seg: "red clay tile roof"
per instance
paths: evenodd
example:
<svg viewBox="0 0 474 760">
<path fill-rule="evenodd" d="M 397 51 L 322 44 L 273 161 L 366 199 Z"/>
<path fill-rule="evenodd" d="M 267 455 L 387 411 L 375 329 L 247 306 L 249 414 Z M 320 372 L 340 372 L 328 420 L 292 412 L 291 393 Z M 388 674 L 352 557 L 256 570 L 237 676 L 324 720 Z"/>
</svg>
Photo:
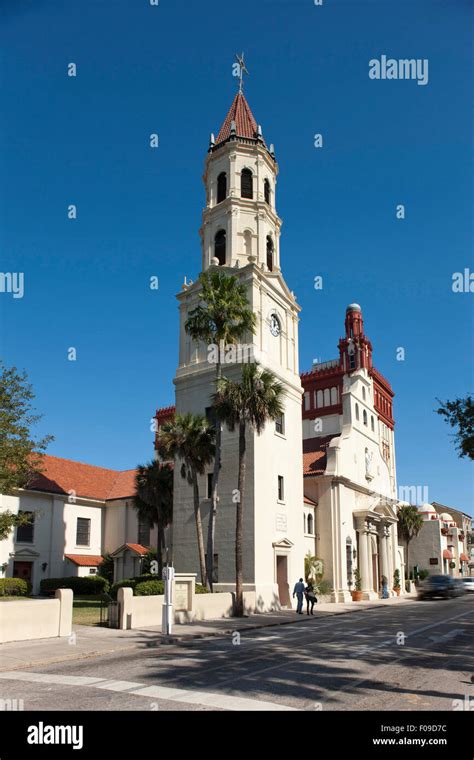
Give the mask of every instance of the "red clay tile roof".
<svg viewBox="0 0 474 760">
<path fill-rule="evenodd" d="M 238 92 L 235 97 L 219 132 L 216 142 L 218 144 L 228 139 L 230 134 L 231 121 L 235 121 L 236 127 L 236 132 L 237 136 L 255 139 L 257 130 L 257 123 L 253 115 L 245 97 L 242 93 Z"/>
<path fill-rule="evenodd" d="M 323 474 L 327 465 L 327 448 L 334 435 L 303 440 L 303 474 L 305 477 L 310 476 L 315 476 Z"/>
<path fill-rule="evenodd" d="M 81 555 L 65 554 L 65 558 L 69 560 L 75 564 L 79 566 L 90 567 L 96 567 L 100 565 L 103 561 L 103 557 L 99 555 Z"/>
<path fill-rule="evenodd" d="M 74 491 L 77 496 L 100 500 L 127 498 L 134 496 L 134 484 L 135 470 L 119 471 L 103 468 L 49 455 L 43 455 L 42 460 L 43 472 L 33 477 L 27 488 L 33 490 L 64 494 Z"/>
<path fill-rule="evenodd" d="M 143 545 L 131 543 L 127 543 L 122 546 L 124 546 L 134 551 L 142 556 L 146 554 L 150 551 L 150 549 L 143 546 Z"/>
</svg>

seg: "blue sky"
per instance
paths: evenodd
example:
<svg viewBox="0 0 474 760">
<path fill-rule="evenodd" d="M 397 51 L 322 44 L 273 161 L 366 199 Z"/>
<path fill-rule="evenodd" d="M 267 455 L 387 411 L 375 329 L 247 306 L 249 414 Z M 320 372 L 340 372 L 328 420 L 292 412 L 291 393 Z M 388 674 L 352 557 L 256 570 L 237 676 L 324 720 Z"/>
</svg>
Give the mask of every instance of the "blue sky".
<svg viewBox="0 0 474 760">
<path fill-rule="evenodd" d="M 56 435 L 49 453 L 123 470 L 153 456 L 149 419 L 156 407 L 173 403 L 178 331 L 177 293 L 185 275 L 195 278 L 200 268 L 199 226 L 204 194 L 201 178 L 210 132 L 218 130 L 237 88 L 232 74 L 233 54 L 244 49 L 250 74 L 244 91 L 268 142 L 274 142 L 280 169 L 276 203 L 283 223 L 281 258 L 284 276 L 301 303 L 300 367 L 308 370 L 314 357 L 335 358 L 347 303 L 355 301 L 363 306 L 366 331 L 374 345 L 374 362 L 395 388 L 396 440 L 399 484 L 429 486 L 429 498 L 472 512 L 472 463 L 457 458 L 447 425 L 433 412 L 437 398 L 452 398 L 472 391 L 472 293 L 452 293 L 452 273 L 472 268 L 472 131 L 471 4 L 468 0 L 326 1 L 319 8 L 310 0 L 279 0 L 215 4 L 204 0 L 160 0 L 158 8 L 143 0 L 81 0 L 4 0 L 0 12 L 1 151 L 0 238 L 1 271 L 25 272 L 25 295 L 21 300 L 0 293 L 1 354 L 7 363 L 26 368 L 37 393 L 37 408 L 45 415 L 39 429 Z M 429 82 L 370 80 L 367 62 L 381 56 L 429 59 Z M 67 205 L 77 203 L 78 219 L 67 220 Z M 323 133 L 324 149 L 314 148 L 313 134 Z M 160 148 L 150 150 L 148 138 L 158 132 Z M 396 204 L 405 204 L 406 219 L 396 220 Z M 69 62 L 77 63 L 77 78 L 66 76 Z M 323 291 L 313 289 L 315 275 L 323 275 Z M 147 287 L 152 275 L 159 276 L 159 291 Z M 77 362 L 66 359 L 71 345 L 77 349 Z M 406 350 L 405 362 L 395 360 L 399 346 Z"/>
</svg>

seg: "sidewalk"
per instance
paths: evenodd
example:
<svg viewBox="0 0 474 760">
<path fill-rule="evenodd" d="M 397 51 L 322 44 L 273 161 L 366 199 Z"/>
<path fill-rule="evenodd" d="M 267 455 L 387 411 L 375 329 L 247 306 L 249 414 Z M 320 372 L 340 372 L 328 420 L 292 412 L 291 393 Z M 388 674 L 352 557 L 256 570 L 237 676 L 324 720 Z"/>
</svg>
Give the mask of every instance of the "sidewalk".
<svg viewBox="0 0 474 760">
<path fill-rule="evenodd" d="M 367 612 L 389 606 L 411 603 L 416 597 L 407 596 L 385 600 L 342 604 L 320 603 L 315 606 L 315 613 L 313 617 L 305 615 L 297 616 L 294 610 L 284 610 L 272 613 L 255 614 L 246 618 L 230 618 L 177 625 L 173 625 L 173 633 L 171 637 L 163 635 L 159 627 L 130 630 L 119 630 L 96 626 L 75 625 L 73 634 L 68 638 L 55 638 L 7 643 L 0 645 L 0 671 L 12 670 L 51 664 L 58 662 L 76 660 L 135 649 L 146 649 L 189 642 L 193 640 L 228 636 L 235 632 L 245 631 L 291 624 L 303 625 L 314 624 L 319 619 L 343 614 Z"/>
</svg>

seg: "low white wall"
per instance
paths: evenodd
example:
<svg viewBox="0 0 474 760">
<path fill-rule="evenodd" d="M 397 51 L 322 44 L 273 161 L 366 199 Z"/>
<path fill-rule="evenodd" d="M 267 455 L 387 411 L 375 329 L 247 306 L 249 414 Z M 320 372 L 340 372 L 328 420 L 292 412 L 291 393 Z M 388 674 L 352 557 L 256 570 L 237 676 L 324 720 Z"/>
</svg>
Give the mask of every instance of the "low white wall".
<svg viewBox="0 0 474 760">
<path fill-rule="evenodd" d="M 0 601 L 0 643 L 15 641 L 29 640 L 62 636 L 70 636 L 72 629 L 73 592 L 69 589 L 60 589 L 56 591 L 54 599 L 46 599 L 15 601 Z"/>
<path fill-rule="evenodd" d="M 132 588 L 121 588 L 118 592 L 118 599 L 120 611 L 119 616 L 119 629 L 134 629 L 142 627 L 162 625 L 162 611 L 164 596 L 133 596 Z M 176 611 L 174 615 L 174 622 L 179 624 L 202 620 L 211 620 L 231 617 L 233 606 L 233 595 L 228 592 L 212 594 L 192 594 L 192 609 Z M 255 610 L 255 592 L 245 592 L 244 597 L 244 606 L 246 614 L 252 614 Z"/>
</svg>

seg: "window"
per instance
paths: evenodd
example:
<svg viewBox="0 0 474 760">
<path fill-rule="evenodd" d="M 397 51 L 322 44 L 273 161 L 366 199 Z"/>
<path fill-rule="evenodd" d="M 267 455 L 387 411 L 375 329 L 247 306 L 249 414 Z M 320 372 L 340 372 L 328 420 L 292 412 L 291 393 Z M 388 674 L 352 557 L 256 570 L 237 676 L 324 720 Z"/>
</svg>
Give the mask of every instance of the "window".
<svg viewBox="0 0 474 760">
<path fill-rule="evenodd" d="M 371 414 L 371 428 L 373 432 L 375 430 L 374 423 L 374 418 Z"/>
<path fill-rule="evenodd" d="M 241 173 L 241 198 L 253 199 L 253 177 L 252 173 L 250 169 L 243 169 Z"/>
<path fill-rule="evenodd" d="M 150 547 L 150 532 L 151 526 L 149 520 L 139 518 L 138 523 L 138 544 L 139 544 L 145 547 Z"/>
<path fill-rule="evenodd" d="M 97 568 L 93 567 L 95 568 L 90 568 L 89 570 L 89 574 L 92 575 L 98 574 L 97 573 Z"/>
<path fill-rule="evenodd" d="M 278 500 L 283 502 L 284 498 L 284 477 L 279 475 L 278 478 Z"/>
<path fill-rule="evenodd" d="M 350 356 L 349 354 L 349 366 L 350 370 L 351 370 L 355 369 L 356 365 L 356 363 L 355 354 L 351 354 Z"/>
<path fill-rule="evenodd" d="M 223 172 L 218 175 L 217 182 L 217 203 L 221 203 L 227 196 L 227 179 L 226 174 L 227 173 Z"/>
<path fill-rule="evenodd" d="M 268 179 L 264 179 L 264 198 L 266 203 L 270 205 L 270 184 Z"/>
<path fill-rule="evenodd" d="M 367 417 L 367 413 L 366 410 L 363 410 L 363 423 L 366 427 L 368 423 Z"/>
<path fill-rule="evenodd" d="M 332 387 L 334 388 L 331 388 L 331 405 L 336 405 L 338 402 L 338 390 L 336 387 Z"/>
<path fill-rule="evenodd" d="M 16 541 L 23 543 L 33 543 L 34 539 L 34 513 L 25 511 L 20 511 L 18 516 L 27 516 L 31 517 L 31 521 L 24 525 L 18 526 L 16 530 Z"/>
<path fill-rule="evenodd" d="M 87 518 L 77 518 L 76 537 L 76 546 L 90 546 L 90 530 L 91 520 Z"/>
<path fill-rule="evenodd" d="M 307 530 L 308 534 L 313 535 L 313 517 L 310 513 L 307 518 Z"/>
<path fill-rule="evenodd" d="M 324 392 L 324 406 L 330 406 L 331 401 L 330 400 L 330 389 L 325 389 Z"/>
<path fill-rule="evenodd" d="M 226 234 L 225 230 L 220 230 L 216 233 L 215 240 L 215 246 L 214 255 L 218 259 L 220 267 L 226 264 Z"/>
<path fill-rule="evenodd" d="M 317 407 L 319 408 L 323 407 L 324 403 L 323 398 L 323 392 L 322 390 L 318 390 L 316 395 Z"/>
<path fill-rule="evenodd" d="M 213 474 L 212 472 L 207 474 L 206 491 L 206 498 L 210 499 L 211 497 L 212 499 L 212 484 Z"/>
<path fill-rule="evenodd" d="M 267 236 L 266 241 L 266 257 L 267 267 L 269 271 L 273 271 L 273 261 L 274 247 L 272 239 L 270 236 Z"/>
<path fill-rule="evenodd" d="M 303 514 L 304 528 L 304 534 L 308 533 L 307 532 L 306 517 L 306 516 L 307 515 Z"/>
<path fill-rule="evenodd" d="M 366 396 L 366 394 L 365 387 L 362 387 L 362 397 L 365 402 Z"/>
<path fill-rule="evenodd" d="M 305 392 L 303 398 L 303 406 L 304 410 L 309 410 L 310 406 L 310 396 L 309 392 Z"/>
<path fill-rule="evenodd" d="M 275 423 L 275 432 L 280 433 L 278 434 L 284 435 L 285 430 L 284 419 L 284 414 L 281 414 L 280 416 L 276 418 Z"/>
<path fill-rule="evenodd" d="M 356 420 L 359 421 L 359 408 L 357 402 L 355 405 L 355 412 Z"/>
</svg>

